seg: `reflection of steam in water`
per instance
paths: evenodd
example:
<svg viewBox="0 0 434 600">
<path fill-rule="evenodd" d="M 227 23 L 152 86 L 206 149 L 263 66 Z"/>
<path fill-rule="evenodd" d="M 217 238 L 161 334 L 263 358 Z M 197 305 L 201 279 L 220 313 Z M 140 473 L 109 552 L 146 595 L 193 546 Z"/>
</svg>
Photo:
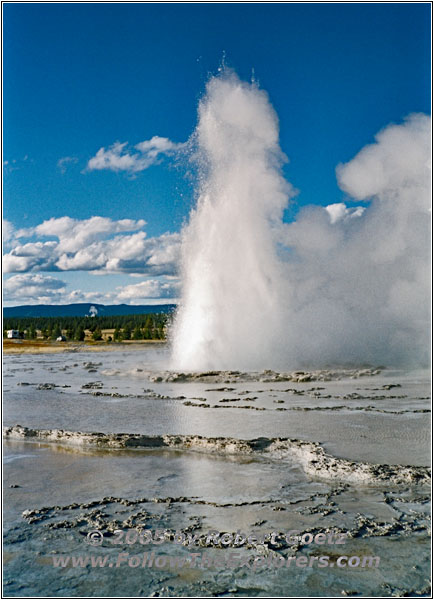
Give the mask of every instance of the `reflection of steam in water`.
<svg viewBox="0 0 434 600">
<path fill-rule="evenodd" d="M 160 351 L 152 347 L 139 352 L 110 352 L 100 356 L 65 357 L 60 363 L 57 356 L 47 355 L 43 358 L 27 355 L 21 358 L 22 371 L 9 371 L 17 365 L 13 357 L 5 355 L 4 368 L 12 376 L 8 381 L 11 388 L 4 400 L 4 425 L 13 425 L 19 423 L 42 429 L 53 428 L 72 430 L 140 433 L 152 435 L 200 433 L 209 437 L 253 438 L 277 436 L 327 442 L 326 449 L 344 458 L 379 463 L 427 465 L 429 444 L 429 423 L 425 411 L 429 410 L 430 380 L 427 371 L 384 370 L 380 373 L 375 369 L 292 371 L 249 373 L 243 372 L 183 373 L 147 369 L 146 365 L 154 363 L 153 352 L 160 356 Z M 101 363 L 96 373 L 89 373 L 86 367 L 90 361 Z M 39 385 L 47 382 L 58 386 L 48 389 Z M 207 404 L 210 408 L 194 407 L 195 403 Z M 399 439 L 399 444 L 391 444 L 390 439 Z M 254 410 L 240 409 L 250 405 Z M 237 401 L 220 402 L 229 398 Z"/>
<path fill-rule="evenodd" d="M 168 449 L 218 454 L 226 457 L 245 456 L 267 460 L 282 460 L 295 469 L 299 465 L 309 476 L 363 483 L 371 483 L 386 482 L 390 484 L 422 483 L 427 484 L 430 480 L 430 469 L 426 467 L 366 463 L 351 461 L 328 454 L 319 443 L 285 438 L 262 438 L 244 440 L 224 437 L 213 438 L 196 435 L 170 435 L 154 436 L 135 434 L 88 433 L 60 430 L 31 429 L 17 425 L 3 430 L 3 436 L 10 440 L 45 440 L 49 442 L 70 444 L 81 448 L 92 447 L 112 450 L 121 449 L 159 450 L 164 448 Z M 195 477 L 193 470 L 189 475 Z M 142 454 L 143 459 L 150 457 Z M 212 473 L 206 475 L 212 479 Z M 199 480 L 204 479 L 202 473 Z"/>
<path fill-rule="evenodd" d="M 158 457 L 165 459 L 170 459 L 175 461 L 185 456 L 185 451 L 173 449 L 131 448 L 117 448 L 97 447 L 89 445 L 79 445 L 52 442 L 42 443 L 30 440 L 22 442 L 15 439 L 12 441 L 4 440 L 4 449 L 13 452 L 4 456 L 4 463 L 6 464 L 20 459 L 37 458 L 39 454 L 26 454 L 25 451 L 32 447 L 36 450 L 45 450 L 55 453 L 69 455 L 77 455 L 85 457 L 94 457 L 103 459 L 118 458 L 122 458 L 136 460 Z M 206 460 L 209 461 L 224 464 L 228 463 L 249 464 L 255 462 L 261 459 L 248 456 L 234 455 L 207 454 Z M 191 454 L 189 460 L 205 460 L 201 455 L 195 454 Z M 15 449 L 20 451 L 16 453 L 13 453 Z"/>
<path fill-rule="evenodd" d="M 339 201 L 326 207 L 303 207 L 294 223 L 284 224 L 281 217 L 293 190 L 279 170 L 284 159 L 279 147 L 277 117 L 265 93 L 255 84 L 242 83 L 234 73 L 226 72 L 208 82 L 206 95 L 199 104 L 199 122 L 192 140 L 196 147 L 200 176 L 197 204 L 182 235 L 182 298 L 173 333 L 172 367 L 182 370 L 288 368 L 302 365 L 347 364 L 424 364 L 429 362 L 429 295 L 430 119 L 424 114 L 411 115 L 402 125 L 391 125 L 376 135 L 376 143 L 365 147 L 352 161 L 337 168 L 338 184 L 353 200 L 370 204 L 351 208 Z"/>
<path fill-rule="evenodd" d="M 10 454 L 3 457 L 3 462 L 4 464 L 8 464 L 13 462 L 17 460 L 29 459 L 29 458 L 33 459 L 37 456 L 33 454 L 29 454 L 21 453 L 19 454 Z"/>
</svg>

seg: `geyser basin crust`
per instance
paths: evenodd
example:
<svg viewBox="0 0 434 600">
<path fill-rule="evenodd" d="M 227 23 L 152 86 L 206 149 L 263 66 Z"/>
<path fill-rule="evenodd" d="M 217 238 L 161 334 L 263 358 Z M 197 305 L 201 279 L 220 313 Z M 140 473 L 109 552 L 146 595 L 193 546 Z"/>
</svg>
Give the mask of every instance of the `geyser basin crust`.
<svg viewBox="0 0 434 600">
<path fill-rule="evenodd" d="M 391 484 L 430 483 L 430 468 L 420 467 L 397 465 L 375 465 L 367 463 L 360 463 L 334 457 L 326 453 L 320 444 L 291 439 L 277 438 L 260 438 L 252 440 L 239 440 L 231 438 L 207 438 L 200 436 L 182 436 L 174 435 L 152 436 L 122 433 L 116 434 L 74 432 L 54 429 L 50 430 L 31 429 L 18 425 L 3 429 L 3 437 L 7 439 L 29 439 L 113 449 L 130 448 L 144 449 L 168 448 L 209 452 L 216 452 L 224 454 L 245 454 L 285 460 L 296 459 L 308 475 L 316 477 L 342 480 L 355 483 L 370 483 L 387 482 Z"/>
<path fill-rule="evenodd" d="M 139 433 L 146 435 L 176 434 L 245 439 L 262 437 L 299 439 L 321 443 L 328 453 L 344 459 L 379 464 L 429 466 L 430 433 L 429 428 L 430 393 L 429 374 L 423 371 L 410 372 L 386 369 L 375 375 L 376 369 L 335 369 L 293 371 L 227 372 L 177 373 L 166 370 L 166 355 L 161 348 L 147 347 L 140 352 L 124 351 L 103 353 L 96 361 L 95 354 L 81 355 L 5 356 L 4 387 L 4 426 L 12 426 L 19 422 L 35 429 Z"/>
<path fill-rule="evenodd" d="M 261 382 L 293 382 L 304 383 L 314 381 L 336 381 L 345 378 L 356 379 L 362 377 L 378 375 L 382 370 L 381 366 L 376 368 L 334 369 L 326 369 L 307 371 L 301 371 L 279 372 L 268 369 L 258 372 L 245 372 L 232 370 L 196 372 L 164 371 L 143 372 L 143 375 L 149 379 L 149 381 L 158 383 L 165 382 L 193 382 L 216 383 Z"/>
<path fill-rule="evenodd" d="M 5 573 L 6 593 L 11 596 L 40 596 L 42 580 L 45 595 L 113 596 L 156 595 L 183 597 L 245 595 L 276 597 L 317 596 L 326 587 L 330 595 L 341 598 L 343 589 L 366 597 L 427 594 L 426 574 L 429 570 L 429 476 L 428 453 L 429 374 L 370 368 L 276 371 L 175 373 L 168 370 L 163 349 L 147 348 L 140 352 L 124 351 L 90 355 L 5 356 L 5 467 Z M 177 530 L 199 537 L 198 552 L 227 553 L 227 549 L 206 546 L 208 531 L 235 532 L 239 529 L 264 534 L 274 531 L 284 535 L 290 530 L 317 533 L 341 532 L 349 535 L 344 554 L 381 557 L 380 569 L 326 570 L 319 578 L 306 569 L 248 572 L 223 568 L 186 572 L 186 577 L 168 571 L 105 569 L 53 569 L 50 553 L 79 555 L 91 551 L 106 556 L 120 549 L 110 544 L 115 530 L 132 528 Z M 277 547 L 266 543 L 253 545 L 240 551 L 279 557 L 314 553 L 317 549 L 282 544 Z M 87 533 L 97 528 L 105 533 L 102 549 L 89 549 L 85 542 Z M 177 556 L 190 550 L 168 540 L 159 551 Z M 125 547 L 125 552 L 144 550 Z"/>
</svg>

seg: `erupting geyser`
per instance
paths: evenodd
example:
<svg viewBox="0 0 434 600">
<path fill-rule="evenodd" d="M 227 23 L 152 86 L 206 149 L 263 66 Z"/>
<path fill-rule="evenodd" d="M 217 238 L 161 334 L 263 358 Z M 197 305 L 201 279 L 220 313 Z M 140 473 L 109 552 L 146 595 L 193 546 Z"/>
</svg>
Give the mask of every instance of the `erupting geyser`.
<svg viewBox="0 0 434 600">
<path fill-rule="evenodd" d="M 232 72 L 211 80 L 207 87 L 207 93 L 199 106 L 199 122 L 195 134 L 202 174 L 196 209 L 191 212 L 189 224 L 183 232 L 182 276 L 183 294 L 175 325 L 173 348 L 173 367 L 183 370 L 241 368 L 264 368 L 264 359 L 271 355 L 280 333 L 278 309 L 282 301 L 280 297 L 282 276 L 276 255 L 272 231 L 273 223 L 280 222 L 292 188 L 280 174 L 280 165 L 285 158 L 280 149 L 278 138 L 278 120 L 266 94 L 255 85 L 242 82 Z"/>
<path fill-rule="evenodd" d="M 250 370 L 356 364 L 429 365 L 430 298 L 430 118 L 422 114 L 409 115 L 402 124 L 391 124 L 376 135 L 375 142 L 363 148 L 349 163 L 337 167 L 337 181 L 350 202 L 365 202 L 352 208 L 340 201 L 326 207 L 317 205 L 302 208 L 293 223 L 282 222 L 283 212 L 294 190 L 280 173 L 285 157 L 278 144 L 278 120 L 266 94 L 254 84 L 242 83 L 234 73 L 227 72 L 210 80 L 204 97 L 199 104 L 199 121 L 192 140 L 200 173 L 196 206 L 191 212 L 189 224 L 183 229 L 181 267 L 182 289 L 181 300 L 172 333 L 172 368 L 184 371 L 237 369 Z"/>
</svg>

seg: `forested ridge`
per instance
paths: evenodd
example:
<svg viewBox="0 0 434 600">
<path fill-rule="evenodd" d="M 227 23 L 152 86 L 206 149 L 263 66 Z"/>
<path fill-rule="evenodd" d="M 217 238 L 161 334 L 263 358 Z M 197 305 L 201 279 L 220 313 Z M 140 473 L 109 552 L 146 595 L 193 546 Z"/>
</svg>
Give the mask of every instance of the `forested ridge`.
<svg viewBox="0 0 434 600">
<path fill-rule="evenodd" d="M 113 341 L 151 339 L 165 340 L 167 325 L 173 316 L 163 313 L 155 314 L 119 315 L 108 316 L 60 317 L 14 317 L 4 318 L 3 325 L 3 336 L 6 337 L 7 331 L 12 329 L 21 331 L 26 339 L 37 339 L 54 340 L 63 335 L 69 340 L 82 341 L 86 339 L 86 332 L 90 332 L 93 340 L 98 341 L 104 339 L 108 341 Z M 108 334 L 106 330 L 114 330 Z"/>
</svg>

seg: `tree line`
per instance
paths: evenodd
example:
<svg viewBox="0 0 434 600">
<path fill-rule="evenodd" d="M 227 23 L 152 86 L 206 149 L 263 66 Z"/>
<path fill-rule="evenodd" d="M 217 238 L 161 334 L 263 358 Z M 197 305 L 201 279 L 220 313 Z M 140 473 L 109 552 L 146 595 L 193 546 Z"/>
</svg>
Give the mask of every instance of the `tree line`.
<svg viewBox="0 0 434 600">
<path fill-rule="evenodd" d="M 149 314 L 101 316 L 89 317 L 11 317 L 3 319 L 3 336 L 7 338 L 7 330 L 18 330 L 23 333 L 25 339 L 34 339 L 41 337 L 46 340 L 54 340 L 63 335 L 69 340 L 78 341 L 84 341 L 86 334 L 86 330 L 91 332 L 91 336 L 94 341 L 99 341 L 103 339 L 102 331 L 108 329 L 114 329 L 113 336 L 108 336 L 107 341 L 114 341 L 152 339 L 162 340 L 166 339 L 166 328 L 172 315 L 162 313 Z"/>
</svg>

